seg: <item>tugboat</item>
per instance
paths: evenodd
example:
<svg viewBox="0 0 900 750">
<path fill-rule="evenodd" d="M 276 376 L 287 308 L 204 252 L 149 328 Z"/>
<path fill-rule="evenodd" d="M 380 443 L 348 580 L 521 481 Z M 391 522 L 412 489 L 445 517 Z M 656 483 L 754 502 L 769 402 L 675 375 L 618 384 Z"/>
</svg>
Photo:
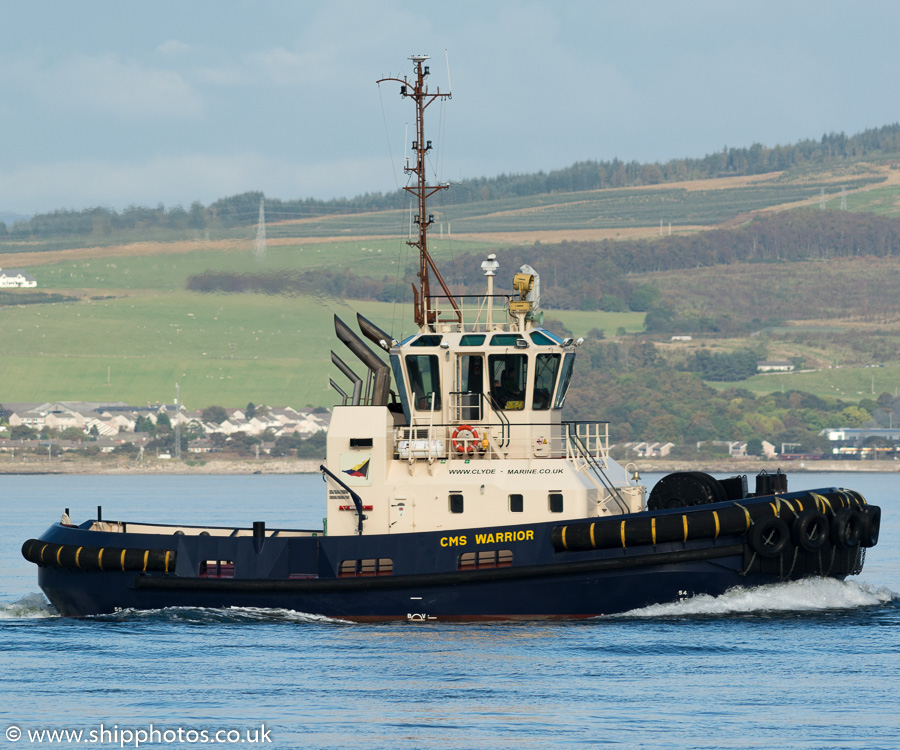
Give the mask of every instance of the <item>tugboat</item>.
<svg viewBox="0 0 900 750">
<path fill-rule="evenodd" d="M 448 186 L 427 184 L 424 110 L 450 93 L 428 90 L 428 56 L 413 55 L 414 77 L 381 79 L 400 83 L 400 95 L 416 104 L 416 133 L 407 189 L 417 200 L 416 237 L 408 242 L 419 251 L 418 285 L 413 284 L 416 333 L 400 341 L 358 314 L 358 332 L 335 316 L 335 335 L 365 367 L 365 379 L 333 351 L 332 361 L 352 386 L 333 385 L 343 400 L 333 411 L 324 465 L 326 517 L 323 529 L 271 529 L 262 520 L 247 528 L 154 524 L 97 518 L 74 526 L 68 516 L 22 546 L 23 557 L 37 565 L 39 585 L 62 616 L 76 616 L 180 606 L 281 608 L 352 621 L 405 621 L 581 618 L 618 613 L 704 594 L 814 576 L 841 578 L 861 572 L 866 550 L 877 543 L 881 511 L 853 490 L 830 487 L 788 492 L 786 475 L 761 473 L 750 490 L 746 475 L 723 480 L 696 471 L 665 475 L 648 494 L 638 475 L 610 458 L 608 423 L 564 421 L 562 413 L 581 339 L 564 338 L 543 327 L 538 272 L 526 265 L 513 274 L 511 293 L 493 291 L 499 264 L 492 254 L 482 264 L 487 292 L 477 296 L 452 294 L 428 251 L 427 234 L 433 222 L 425 201 Z"/>
</svg>

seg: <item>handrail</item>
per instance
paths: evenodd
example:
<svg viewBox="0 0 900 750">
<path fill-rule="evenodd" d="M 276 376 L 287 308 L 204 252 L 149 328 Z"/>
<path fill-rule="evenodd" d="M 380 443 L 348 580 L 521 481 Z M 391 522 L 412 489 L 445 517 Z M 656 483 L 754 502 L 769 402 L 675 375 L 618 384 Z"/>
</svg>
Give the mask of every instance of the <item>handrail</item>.
<svg viewBox="0 0 900 750">
<path fill-rule="evenodd" d="M 594 457 L 587 449 L 576 430 L 573 434 L 569 429 L 567 424 L 567 436 L 575 447 L 578 454 L 593 471 L 607 491 L 612 496 L 614 496 L 623 513 L 629 513 L 629 508 L 627 504 L 621 496 L 606 474 L 605 468 Z"/>
</svg>

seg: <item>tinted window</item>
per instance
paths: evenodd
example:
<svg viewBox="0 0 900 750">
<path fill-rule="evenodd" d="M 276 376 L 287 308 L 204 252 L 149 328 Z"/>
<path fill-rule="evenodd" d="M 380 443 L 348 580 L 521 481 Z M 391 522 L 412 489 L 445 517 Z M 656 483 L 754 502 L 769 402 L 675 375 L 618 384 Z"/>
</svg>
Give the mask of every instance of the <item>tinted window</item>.
<svg viewBox="0 0 900 750">
<path fill-rule="evenodd" d="M 489 374 L 491 385 L 491 394 L 494 402 L 498 408 L 506 410 L 524 410 L 528 371 L 528 359 L 526 354 L 489 355 Z"/>
<path fill-rule="evenodd" d="M 509 497 L 509 508 L 510 512 L 520 513 L 524 511 L 523 495 L 519 494 L 510 494 Z"/>
<path fill-rule="evenodd" d="M 563 513 L 563 495 L 560 493 L 549 493 L 549 510 L 553 513 Z"/>
<path fill-rule="evenodd" d="M 482 334 L 466 334 L 461 337 L 460 342 L 460 346 L 478 346 L 484 343 L 486 336 Z"/>
<path fill-rule="evenodd" d="M 410 346 L 432 347 L 437 346 L 442 342 L 442 335 L 435 335 L 427 334 L 423 335 L 411 342 Z"/>
<path fill-rule="evenodd" d="M 571 380 L 575 356 L 574 352 L 565 356 L 562 367 L 562 371 L 556 397 L 554 404 L 554 409 L 559 409 L 563 407 L 566 395 Z"/>
<path fill-rule="evenodd" d="M 450 494 L 449 499 L 449 504 L 450 512 L 456 514 L 460 514 L 464 512 L 464 499 L 462 494 Z"/>
<path fill-rule="evenodd" d="M 440 390 L 439 364 L 437 355 L 406 355 L 407 371 L 412 392 L 412 399 L 416 410 L 428 411 L 432 409 L 436 410 L 441 409 Z"/>
<path fill-rule="evenodd" d="M 560 354 L 538 354 L 536 361 L 533 397 L 533 408 L 537 410 L 550 410 L 551 400 L 561 359 Z"/>
</svg>

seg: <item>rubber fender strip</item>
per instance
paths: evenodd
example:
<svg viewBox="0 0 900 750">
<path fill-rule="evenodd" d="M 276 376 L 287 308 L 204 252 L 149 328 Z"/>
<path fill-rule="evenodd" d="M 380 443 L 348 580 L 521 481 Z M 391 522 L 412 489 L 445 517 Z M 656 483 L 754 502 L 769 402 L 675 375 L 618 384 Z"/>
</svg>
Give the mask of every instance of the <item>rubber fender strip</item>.
<svg viewBox="0 0 900 750">
<path fill-rule="evenodd" d="M 686 514 L 683 514 L 682 517 L 684 533 L 684 537 L 683 541 L 686 542 L 688 539 L 688 519 Z"/>
<path fill-rule="evenodd" d="M 733 504 L 743 510 L 746 518 L 746 527 L 745 531 L 749 531 L 749 530 L 752 525 L 752 519 L 749 510 L 744 506 L 739 503 L 735 502 Z M 686 536 L 685 539 L 686 542 Z"/>
<path fill-rule="evenodd" d="M 622 548 L 626 548 L 626 544 L 625 527 L 626 522 L 623 520 L 621 523 L 620 532 L 621 536 Z"/>
<path fill-rule="evenodd" d="M 654 516 L 651 520 L 651 529 L 652 541 L 653 545 L 656 545 L 656 519 Z"/>
<path fill-rule="evenodd" d="M 566 542 L 566 534 L 567 526 L 563 526 L 562 528 L 561 535 L 561 542 L 564 550 L 568 550 L 568 548 Z"/>
<path fill-rule="evenodd" d="M 713 515 L 715 522 L 715 533 L 713 538 L 716 539 L 718 538 L 720 531 L 720 524 L 718 515 L 718 511 L 713 511 Z"/>
<path fill-rule="evenodd" d="M 593 549 L 596 549 L 596 545 L 594 533 L 595 525 L 595 523 L 592 523 L 590 529 L 590 534 L 591 544 Z"/>
</svg>

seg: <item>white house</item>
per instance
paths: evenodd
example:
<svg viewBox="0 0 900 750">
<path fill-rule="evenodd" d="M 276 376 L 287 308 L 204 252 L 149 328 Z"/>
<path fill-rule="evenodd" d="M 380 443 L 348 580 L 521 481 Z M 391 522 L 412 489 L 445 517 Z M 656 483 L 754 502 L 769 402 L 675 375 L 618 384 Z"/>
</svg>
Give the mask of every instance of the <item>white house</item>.
<svg viewBox="0 0 900 750">
<path fill-rule="evenodd" d="M 32 276 L 22 271 L 10 269 L 5 271 L 0 268 L 0 288 L 32 288 L 37 286 L 37 280 Z"/>
</svg>

